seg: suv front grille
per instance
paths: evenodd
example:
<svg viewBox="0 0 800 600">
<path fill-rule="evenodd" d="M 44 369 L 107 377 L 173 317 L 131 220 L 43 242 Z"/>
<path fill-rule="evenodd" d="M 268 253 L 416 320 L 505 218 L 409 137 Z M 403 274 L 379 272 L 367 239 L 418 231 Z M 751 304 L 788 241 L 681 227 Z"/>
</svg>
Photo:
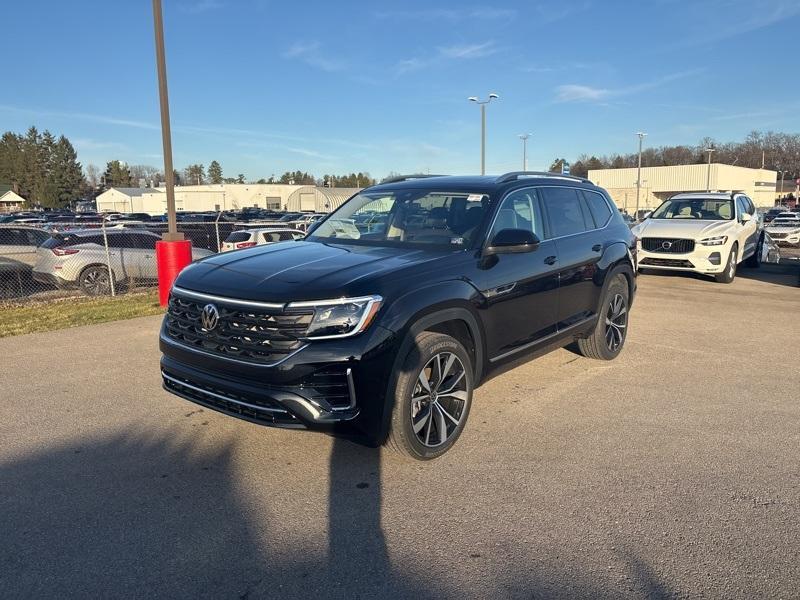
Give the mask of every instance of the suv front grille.
<svg viewBox="0 0 800 600">
<path fill-rule="evenodd" d="M 693 252 L 695 245 L 695 241 L 690 239 L 658 238 L 646 238 L 641 239 L 642 247 L 645 251 L 652 252 L 679 254 Z"/>
<path fill-rule="evenodd" d="M 169 338 L 182 345 L 215 355 L 260 364 L 269 364 L 279 362 L 303 346 L 303 339 L 313 316 L 313 309 L 295 311 L 287 313 L 279 309 L 245 308 L 232 305 L 225 305 L 223 301 L 213 302 L 219 314 L 217 325 L 209 331 L 202 326 L 202 309 L 209 303 L 172 294 L 170 298 L 166 319 L 166 332 Z"/>
</svg>

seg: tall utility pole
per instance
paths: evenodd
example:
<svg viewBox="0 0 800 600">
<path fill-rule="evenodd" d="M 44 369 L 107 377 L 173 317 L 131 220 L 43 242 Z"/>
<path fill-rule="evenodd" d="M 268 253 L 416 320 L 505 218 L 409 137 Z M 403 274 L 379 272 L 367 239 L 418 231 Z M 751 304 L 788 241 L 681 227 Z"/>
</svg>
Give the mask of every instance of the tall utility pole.
<svg viewBox="0 0 800 600">
<path fill-rule="evenodd" d="M 712 153 L 716 150 L 710 147 L 705 149 L 706 152 L 708 152 L 708 156 L 707 179 L 707 192 L 711 191 L 710 187 L 711 175 L 711 167 Z"/>
<path fill-rule="evenodd" d="M 495 93 L 490 93 L 487 100 L 479 100 L 479 98 L 474 96 L 468 98 L 468 101 L 474 102 L 480 106 L 481 110 L 481 175 L 485 175 L 485 151 L 486 129 L 486 106 L 494 99 L 499 99 L 499 96 Z"/>
<path fill-rule="evenodd" d="M 174 172 L 172 158 L 171 136 L 166 67 L 163 27 L 163 22 L 161 0 L 153 0 L 154 25 L 160 108 L 162 136 L 167 202 L 168 232 L 162 236 L 165 241 L 172 241 L 183 240 L 183 234 L 177 232 L 174 186 Z"/>
<path fill-rule="evenodd" d="M 643 138 L 648 134 L 640 131 L 636 134 L 639 139 L 638 159 L 636 189 L 637 187 L 636 200 L 636 208 L 635 219 L 638 220 L 639 218 L 640 202 L 641 180 L 642 149 Z"/>
<path fill-rule="evenodd" d="M 522 140 L 523 150 L 523 171 L 528 171 L 527 152 L 527 141 L 532 134 L 530 133 L 525 133 L 518 136 Z"/>
<path fill-rule="evenodd" d="M 784 189 L 784 181 L 785 173 L 789 171 L 786 170 L 777 170 L 778 173 L 780 173 L 780 188 L 779 195 L 782 197 Z"/>
</svg>

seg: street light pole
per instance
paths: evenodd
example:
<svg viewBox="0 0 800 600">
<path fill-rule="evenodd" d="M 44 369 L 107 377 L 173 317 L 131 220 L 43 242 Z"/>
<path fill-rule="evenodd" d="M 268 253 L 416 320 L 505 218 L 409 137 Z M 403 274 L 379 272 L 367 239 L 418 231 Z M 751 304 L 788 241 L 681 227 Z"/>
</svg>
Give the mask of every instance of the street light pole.
<svg viewBox="0 0 800 600">
<path fill-rule="evenodd" d="M 527 141 L 532 134 L 530 133 L 526 133 L 524 134 L 519 134 L 518 137 L 522 140 L 523 148 L 523 171 L 528 171 L 527 152 Z"/>
<path fill-rule="evenodd" d="M 708 152 L 708 156 L 707 179 L 707 192 L 710 192 L 711 170 L 711 160 L 712 154 L 716 149 L 709 147 L 704 151 Z"/>
<path fill-rule="evenodd" d="M 640 203 L 641 179 L 642 148 L 643 138 L 648 134 L 640 131 L 636 134 L 639 139 L 638 159 L 636 189 L 637 187 L 636 200 L 636 221 L 639 217 Z"/>
<path fill-rule="evenodd" d="M 174 189 L 174 173 L 172 155 L 166 68 L 161 0 L 152 0 L 155 38 L 163 149 L 167 199 L 167 209 L 168 225 L 167 232 L 162 235 L 162 240 L 156 241 L 156 262 L 159 290 L 159 301 L 162 308 L 167 306 L 172 286 L 180 271 L 192 261 L 191 241 L 184 239 L 183 234 L 177 231 Z"/>
<path fill-rule="evenodd" d="M 485 175 L 485 149 L 486 127 L 486 107 L 493 99 L 497 99 L 500 97 L 495 93 L 490 93 L 487 100 L 482 101 L 477 97 L 473 96 L 468 98 L 468 101 L 477 103 L 481 108 L 481 175 Z"/>
<path fill-rule="evenodd" d="M 183 234 L 177 233 L 174 187 L 174 172 L 172 158 L 171 136 L 164 40 L 162 11 L 161 0 L 153 0 L 154 25 L 159 93 L 163 150 L 164 160 L 167 203 L 168 231 L 162 238 L 166 241 L 183 240 Z"/>
</svg>

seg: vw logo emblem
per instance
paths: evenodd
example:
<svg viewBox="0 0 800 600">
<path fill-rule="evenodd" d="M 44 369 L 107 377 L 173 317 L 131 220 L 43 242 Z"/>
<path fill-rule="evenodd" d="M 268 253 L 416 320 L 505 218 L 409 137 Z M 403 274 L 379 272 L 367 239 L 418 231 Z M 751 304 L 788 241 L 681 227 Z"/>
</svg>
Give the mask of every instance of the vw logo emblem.
<svg viewBox="0 0 800 600">
<path fill-rule="evenodd" d="M 662 249 L 667 250 L 671 248 L 672 246 L 672 242 L 667 241 L 663 241 L 661 245 Z"/>
<path fill-rule="evenodd" d="M 219 315 L 218 310 L 214 304 L 208 304 L 204 306 L 201 315 L 201 326 L 207 331 L 211 331 L 217 326 L 219 319 Z"/>
</svg>

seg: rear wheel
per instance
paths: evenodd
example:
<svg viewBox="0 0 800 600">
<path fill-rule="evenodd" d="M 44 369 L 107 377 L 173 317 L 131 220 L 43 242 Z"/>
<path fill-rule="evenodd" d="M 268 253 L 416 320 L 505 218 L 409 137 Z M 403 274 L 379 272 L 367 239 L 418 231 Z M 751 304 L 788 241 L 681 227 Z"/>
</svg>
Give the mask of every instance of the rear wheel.
<svg viewBox="0 0 800 600">
<path fill-rule="evenodd" d="M 82 291 L 88 295 L 92 296 L 109 295 L 111 291 L 111 281 L 108 268 L 100 265 L 87 267 L 81 274 L 79 280 L 79 284 Z"/>
<path fill-rule="evenodd" d="M 423 332 L 415 338 L 415 343 L 405 360 L 393 390 L 388 391 L 395 396 L 388 443 L 391 448 L 408 458 L 419 460 L 429 460 L 440 456 L 450 449 L 463 431 L 470 410 L 473 388 L 473 374 L 470 356 L 460 342 L 447 335 L 431 332 Z"/>
<path fill-rule="evenodd" d="M 616 358 L 623 348 L 627 332 L 629 303 L 630 297 L 627 279 L 623 274 L 617 273 L 612 279 L 606 290 L 602 301 L 597 324 L 591 335 L 577 340 L 578 350 L 584 357 L 603 360 L 610 360 Z"/>
<path fill-rule="evenodd" d="M 720 283 L 731 283 L 735 278 L 737 266 L 738 254 L 738 247 L 735 243 L 731 250 L 725 270 L 715 276 L 715 280 Z"/>
</svg>

